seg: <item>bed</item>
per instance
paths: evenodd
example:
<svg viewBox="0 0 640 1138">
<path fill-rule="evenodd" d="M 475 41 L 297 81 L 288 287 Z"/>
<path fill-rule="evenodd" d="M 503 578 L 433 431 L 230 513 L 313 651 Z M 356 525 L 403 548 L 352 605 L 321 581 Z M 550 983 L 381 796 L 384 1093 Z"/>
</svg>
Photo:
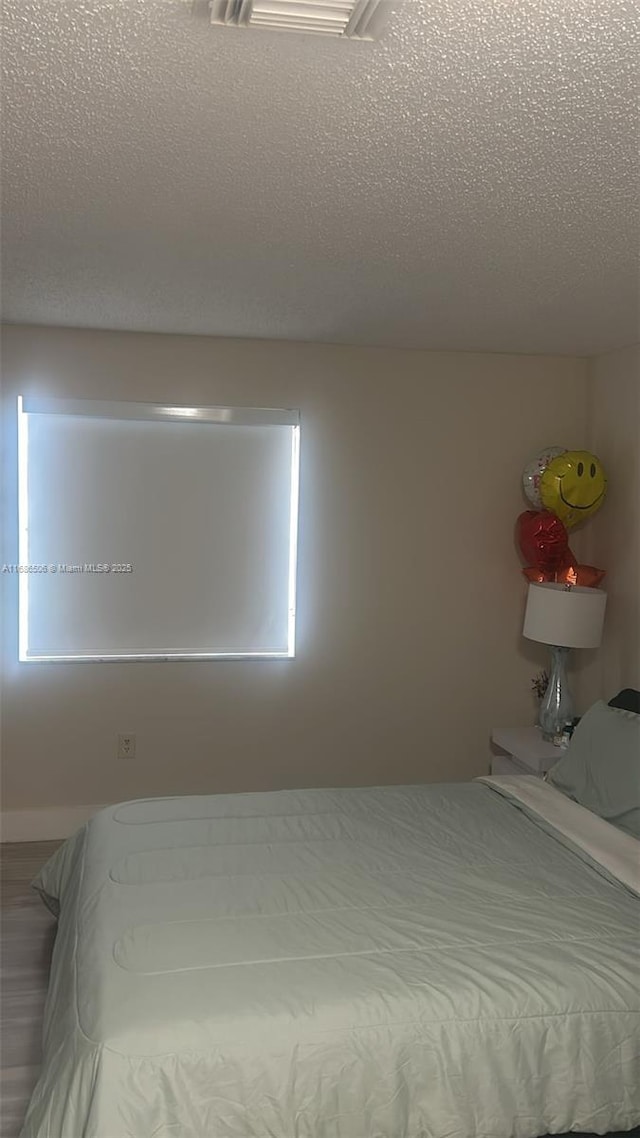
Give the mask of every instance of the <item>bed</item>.
<svg viewBox="0 0 640 1138">
<path fill-rule="evenodd" d="M 34 883 L 60 917 L 44 1029 L 45 1063 L 22 1130 L 22 1138 L 524 1138 L 567 1131 L 624 1132 L 640 1123 L 640 1046 L 638 842 L 545 783 L 525 776 L 480 779 L 468 784 L 299 791 L 135 801 L 104 810 L 57 852 Z"/>
</svg>

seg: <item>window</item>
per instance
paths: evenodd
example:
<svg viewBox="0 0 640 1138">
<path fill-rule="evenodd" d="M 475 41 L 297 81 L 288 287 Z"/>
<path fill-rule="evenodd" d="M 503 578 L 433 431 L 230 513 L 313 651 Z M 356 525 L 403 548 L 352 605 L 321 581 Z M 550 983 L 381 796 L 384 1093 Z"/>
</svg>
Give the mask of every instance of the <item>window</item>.
<svg viewBox="0 0 640 1138">
<path fill-rule="evenodd" d="M 294 655 L 299 441 L 299 414 L 291 411 L 20 398 L 19 403 L 19 656 L 22 661 L 45 660 L 229 657 L 289 657 Z"/>
</svg>

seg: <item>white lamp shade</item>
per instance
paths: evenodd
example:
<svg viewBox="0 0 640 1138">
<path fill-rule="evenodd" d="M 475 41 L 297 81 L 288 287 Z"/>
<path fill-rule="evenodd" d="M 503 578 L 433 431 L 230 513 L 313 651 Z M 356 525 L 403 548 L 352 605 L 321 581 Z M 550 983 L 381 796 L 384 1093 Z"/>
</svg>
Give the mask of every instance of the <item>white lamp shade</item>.
<svg viewBox="0 0 640 1138">
<path fill-rule="evenodd" d="M 552 583 L 530 583 L 524 621 L 523 634 L 526 638 L 542 643 L 570 648 L 586 648 L 597 647 L 601 641 L 606 603 L 606 593 L 598 589 Z"/>
</svg>

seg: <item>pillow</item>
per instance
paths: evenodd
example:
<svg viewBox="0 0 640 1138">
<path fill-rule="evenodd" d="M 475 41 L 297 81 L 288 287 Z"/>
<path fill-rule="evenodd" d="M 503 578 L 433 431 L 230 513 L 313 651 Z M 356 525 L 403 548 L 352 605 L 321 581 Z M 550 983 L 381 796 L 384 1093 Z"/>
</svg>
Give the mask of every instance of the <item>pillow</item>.
<svg viewBox="0 0 640 1138">
<path fill-rule="evenodd" d="M 599 700 L 587 712 L 576 727 L 565 755 L 551 768 L 547 780 L 566 795 L 633 836 L 640 838 L 640 715 L 611 707 Z"/>
</svg>

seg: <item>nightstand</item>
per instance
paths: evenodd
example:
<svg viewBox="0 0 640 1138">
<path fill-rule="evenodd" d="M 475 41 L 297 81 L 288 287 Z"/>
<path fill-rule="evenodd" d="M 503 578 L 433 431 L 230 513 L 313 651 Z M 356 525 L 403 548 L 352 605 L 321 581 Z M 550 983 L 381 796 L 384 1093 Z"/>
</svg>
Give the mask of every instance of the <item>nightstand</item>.
<svg viewBox="0 0 640 1138">
<path fill-rule="evenodd" d="M 493 728 L 491 736 L 492 751 L 490 765 L 491 775 L 508 774 L 528 774 L 542 778 L 551 767 L 566 753 L 565 749 L 545 741 L 538 726 L 511 728 Z"/>
</svg>

